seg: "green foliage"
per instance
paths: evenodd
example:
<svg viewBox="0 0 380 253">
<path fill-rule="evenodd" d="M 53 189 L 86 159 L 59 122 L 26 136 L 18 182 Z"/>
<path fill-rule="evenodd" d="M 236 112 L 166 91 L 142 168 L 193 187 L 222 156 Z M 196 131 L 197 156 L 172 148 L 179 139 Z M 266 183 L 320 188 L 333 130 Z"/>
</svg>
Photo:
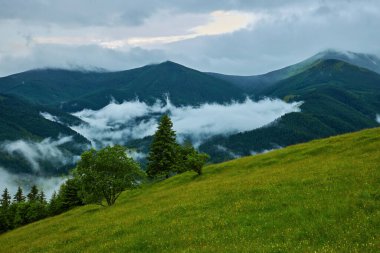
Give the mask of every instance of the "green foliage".
<svg viewBox="0 0 380 253">
<path fill-rule="evenodd" d="M 15 194 L 13 199 L 15 203 L 20 203 L 25 201 L 25 196 L 23 194 L 22 188 L 19 186 L 17 190 L 16 194 Z"/>
<path fill-rule="evenodd" d="M 58 197 L 57 193 L 54 191 L 48 205 L 48 210 L 49 216 L 53 216 L 61 213 L 62 211 L 62 206 L 61 201 Z"/>
<path fill-rule="evenodd" d="M 31 202 L 39 200 L 39 196 L 38 196 L 39 194 L 38 189 L 36 185 L 33 185 L 31 188 L 31 189 L 28 195 L 27 195 L 29 203 L 30 202 Z"/>
<path fill-rule="evenodd" d="M 127 189 L 135 188 L 142 179 L 144 175 L 135 161 L 126 154 L 126 148 L 118 145 L 111 147 L 106 147 L 97 151 L 92 149 L 83 153 L 74 173 L 76 179 L 80 186 L 80 192 L 85 203 L 93 203 L 102 204 L 102 200 L 105 199 L 108 205 L 113 205 L 122 192 Z"/>
<path fill-rule="evenodd" d="M 187 159 L 187 164 L 186 166 L 197 173 L 199 175 L 201 175 L 203 166 L 204 166 L 209 158 L 209 155 L 203 153 L 194 152 L 190 154 Z"/>
<path fill-rule="evenodd" d="M 150 149 L 148 158 L 147 173 L 150 177 L 155 178 L 164 176 L 164 177 L 168 178 L 170 174 L 172 174 L 177 171 L 178 160 L 177 149 L 178 145 L 176 142 L 176 136 L 174 130 L 172 129 L 173 125 L 169 116 L 165 114 L 160 120 L 158 128 L 153 137 Z"/>
<path fill-rule="evenodd" d="M 36 186 L 33 186 L 28 196 L 28 200 L 26 201 L 21 188 L 19 187 L 16 194 L 15 194 L 13 203 L 10 202 L 11 198 L 5 189 L 3 196 L 2 207 L 0 211 L 0 232 L 4 232 L 12 229 L 44 218 L 48 216 L 47 203 L 43 191 L 39 192 Z"/>
<path fill-rule="evenodd" d="M 239 159 L 220 164 L 205 166 L 202 177 L 195 177 L 194 173 L 186 172 L 155 184 L 144 186 L 137 190 L 124 192 L 113 207 L 104 209 L 92 204 L 74 209 L 64 214 L 0 235 L 1 252 L 181 252 L 377 252 L 379 243 L 380 207 L 379 203 L 380 189 L 380 129 L 378 128 L 289 147 L 264 154 Z"/>
<path fill-rule="evenodd" d="M 183 172 L 192 170 L 194 171 L 199 175 L 201 175 L 203 166 L 204 166 L 209 158 L 209 155 L 202 153 L 198 152 L 192 145 L 191 142 L 187 141 L 183 145 L 178 147 L 179 159 L 178 164 L 178 168 L 179 168 L 178 172 L 182 173 Z"/>
<path fill-rule="evenodd" d="M 2 209 L 8 209 L 11 203 L 11 196 L 10 196 L 7 188 L 5 188 L 1 197 L 0 204 Z"/>
<path fill-rule="evenodd" d="M 5 188 L 1 197 L 0 204 L 0 233 L 3 232 L 7 231 L 11 226 L 10 208 L 11 202 L 11 196 L 10 196 L 7 188 Z"/>
<path fill-rule="evenodd" d="M 68 210 L 72 208 L 73 207 L 83 205 L 83 202 L 80 195 L 80 186 L 81 188 L 79 181 L 76 179 L 69 179 L 64 183 L 62 184 L 59 191 L 58 196 L 52 196 L 51 202 L 50 203 L 51 207 L 50 208 L 53 213 L 60 213 Z"/>
</svg>

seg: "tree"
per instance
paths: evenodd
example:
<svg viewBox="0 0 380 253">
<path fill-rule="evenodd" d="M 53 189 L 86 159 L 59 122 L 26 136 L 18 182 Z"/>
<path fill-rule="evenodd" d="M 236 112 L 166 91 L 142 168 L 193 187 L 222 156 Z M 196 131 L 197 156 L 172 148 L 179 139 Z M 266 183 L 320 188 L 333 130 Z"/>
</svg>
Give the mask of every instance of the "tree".
<svg viewBox="0 0 380 253">
<path fill-rule="evenodd" d="M 15 203 L 20 203 L 25 201 L 25 196 L 23 194 L 22 188 L 19 186 L 17 191 L 16 194 L 15 194 L 13 199 Z"/>
<path fill-rule="evenodd" d="M 11 205 L 11 196 L 10 196 L 7 188 L 5 188 L 1 197 L 0 204 L 1 204 L 0 213 L 0 232 L 4 232 L 10 229 L 11 227 L 10 207 Z"/>
<path fill-rule="evenodd" d="M 56 192 L 54 191 L 49 202 L 48 207 L 48 214 L 51 216 L 59 214 L 63 212 L 61 202 Z"/>
<path fill-rule="evenodd" d="M 178 144 L 176 142 L 176 135 L 173 129 L 172 130 L 173 125 L 169 116 L 165 114 L 161 119 L 157 130 L 154 135 L 149 154 L 148 159 L 147 174 L 151 177 L 155 177 L 164 176 L 168 178 L 170 174 L 177 170 L 177 163 L 178 157 L 176 153 Z"/>
<path fill-rule="evenodd" d="M 11 196 L 10 196 L 7 188 L 5 188 L 3 192 L 2 197 L 0 201 L 1 207 L 3 209 L 8 209 L 11 203 Z"/>
<path fill-rule="evenodd" d="M 131 189 L 137 186 L 145 174 L 140 169 L 138 164 L 126 154 L 126 148 L 118 145 L 112 147 L 106 147 L 98 151 L 92 149 L 83 153 L 74 172 L 74 179 L 78 180 L 80 188 L 80 193 L 85 203 L 96 203 L 102 205 L 102 199 L 104 198 L 109 206 L 114 204 L 116 200 L 125 189 Z"/>
<path fill-rule="evenodd" d="M 38 189 L 36 185 L 33 185 L 28 195 L 27 195 L 29 203 L 30 202 L 32 202 L 38 200 Z"/>
<path fill-rule="evenodd" d="M 203 166 L 204 166 L 209 158 L 209 155 L 208 155 L 204 153 L 200 153 L 196 151 L 196 152 L 191 153 L 188 157 L 187 162 L 187 167 L 192 170 L 198 173 L 198 175 L 201 175 Z"/>
<path fill-rule="evenodd" d="M 80 193 L 80 187 L 79 183 L 77 179 L 68 179 L 65 183 L 61 185 L 57 198 L 57 202 L 59 202 L 59 207 L 61 210 L 61 212 L 66 211 L 73 207 L 83 205 L 82 198 L 81 200 Z"/>
<path fill-rule="evenodd" d="M 42 191 L 44 190 L 41 190 L 37 197 L 38 201 L 41 203 L 46 205 L 47 203 L 45 195 L 46 194 Z"/>
<path fill-rule="evenodd" d="M 179 145 L 178 152 L 180 154 L 179 167 L 179 172 L 182 172 L 192 170 L 198 173 L 198 175 L 201 175 L 203 166 L 204 166 L 209 158 L 208 154 L 198 152 L 192 145 L 190 142 L 185 142 L 184 145 L 180 146 Z"/>
</svg>

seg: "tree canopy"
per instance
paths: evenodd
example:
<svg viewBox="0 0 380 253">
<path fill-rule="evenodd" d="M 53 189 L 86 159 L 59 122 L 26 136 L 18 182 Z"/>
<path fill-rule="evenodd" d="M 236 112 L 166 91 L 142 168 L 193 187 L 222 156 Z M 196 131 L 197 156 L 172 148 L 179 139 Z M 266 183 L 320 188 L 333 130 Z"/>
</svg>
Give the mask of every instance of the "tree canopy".
<svg viewBox="0 0 380 253">
<path fill-rule="evenodd" d="M 158 126 L 158 128 L 154 135 L 149 154 L 148 159 L 147 173 L 151 178 L 163 176 L 167 178 L 170 174 L 175 172 L 177 169 L 177 159 L 178 161 L 177 150 L 178 145 L 176 142 L 176 136 L 175 132 L 172 128 L 173 124 L 169 116 L 165 114 L 162 116 Z"/>
<path fill-rule="evenodd" d="M 105 199 L 108 205 L 113 205 L 123 190 L 135 188 L 143 178 L 144 174 L 137 163 L 127 155 L 126 148 L 118 145 L 110 147 L 109 146 L 99 150 L 92 149 L 83 153 L 74 172 L 74 178 L 79 181 L 80 193 L 85 203 L 96 203 L 102 205 L 102 200 Z"/>
</svg>

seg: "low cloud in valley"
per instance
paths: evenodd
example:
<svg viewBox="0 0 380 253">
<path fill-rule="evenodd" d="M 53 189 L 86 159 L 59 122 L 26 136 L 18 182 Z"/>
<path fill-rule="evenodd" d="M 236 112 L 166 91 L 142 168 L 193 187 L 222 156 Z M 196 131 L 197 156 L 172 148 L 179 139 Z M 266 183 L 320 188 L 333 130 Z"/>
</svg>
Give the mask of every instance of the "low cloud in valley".
<svg viewBox="0 0 380 253">
<path fill-rule="evenodd" d="M 64 144 L 73 141 L 73 136 L 59 136 L 56 140 L 49 138 L 43 140 L 38 142 L 29 140 L 3 141 L 0 145 L 0 149 L 5 152 L 12 156 L 20 156 L 24 158 L 30 165 L 34 172 L 38 172 L 40 169 L 40 163 L 44 161 L 48 161 L 54 165 L 61 166 L 69 163 L 73 161 L 73 157 L 69 155 L 65 155 L 59 147 Z"/>
<path fill-rule="evenodd" d="M 36 185 L 39 190 L 43 190 L 47 198 L 50 198 L 54 191 L 58 191 L 60 186 L 63 182 L 67 180 L 67 177 L 46 177 L 36 176 L 28 174 L 14 174 L 9 172 L 4 168 L 0 166 L 0 187 L 1 185 L 0 191 L 2 191 L 6 188 L 8 189 L 12 196 L 16 193 L 18 185 L 23 189 L 25 196 L 30 189 L 32 185 Z"/>
<path fill-rule="evenodd" d="M 247 98 L 244 102 L 233 102 L 229 104 L 223 104 L 207 103 L 197 107 L 191 106 L 176 107 L 168 99 L 166 103 L 158 102 L 151 106 L 138 100 L 134 101 L 124 102 L 120 104 L 113 102 L 98 111 L 86 109 L 73 114 L 88 124 L 76 126 L 72 126 L 72 129 L 78 132 L 93 142 L 93 146 L 113 144 L 117 143 L 122 144 L 129 140 L 141 138 L 151 135 L 155 132 L 160 115 L 167 112 L 171 117 L 175 130 L 180 140 L 188 136 L 197 144 L 212 136 L 222 134 L 226 135 L 258 128 L 268 124 L 287 113 L 300 111 L 299 107 L 302 102 L 287 103 L 278 99 L 266 99 L 256 102 Z"/>
</svg>

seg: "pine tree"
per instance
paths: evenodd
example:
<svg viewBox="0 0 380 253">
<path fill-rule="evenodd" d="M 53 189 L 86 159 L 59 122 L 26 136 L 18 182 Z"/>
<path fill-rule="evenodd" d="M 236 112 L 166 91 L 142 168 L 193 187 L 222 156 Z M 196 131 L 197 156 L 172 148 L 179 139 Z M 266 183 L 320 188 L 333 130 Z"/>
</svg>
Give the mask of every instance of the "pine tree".
<svg viewBox="0 0 380 253">
<path fill-rule="evenodd" d="M 2 197 L 0 201 L 1 206 L 0 211 L 0 232 L 4 232 L 10 229 L 12 224 L 11 219 L 12 221 L 11 215 L 10 217 L 11 196 L 10 196 L 7 188 L 5 188 L 5 189 L 3 192 Z"/>
<path fill-rule="evenodd" d="M 23 194 L 22 188 L 19 186 L 17 191 L 16 194 L 15 194 L 13 199 L 15 203 L 20 203 L 25 201 L 25 196 Z"/>
<path fill-rule="evenodd" d="M 62 207 L 62 205 L 59 197 L 55 191 L 54 191 L 48 205 L 48 212 L 50 216 L 56 215 L 62 212 L 63 212 Z"/>
<path fill-rule="evenodd" d="M 27 195 L 29 203 L 30 202 L 32 202 L 38 200 L 38 189 L 36 185 L 33 185 L 31 189 L 29 194 Z"/>
<path fill-rule="evenodd" d="M 47 204 L 46 197 L 45 198 L 45 193 L 41 190 L 37 197 L 38 201 L 39 201 L 43 204 Z"/>
<path fill-rule="evenodd" d="M 151 177 L 165 176 L 167 179 L 171 173 L 176 171 L 177 161 L 177 155 L 176 153 L 178 144 L 176 142 L 176 135 L 173 129 L 172 130 L 173 125 L 171 120 L 168 115 L 164 114 L 161 119 L 157 130 L 154 135 L 149 154 L 148 159 L 147 174 Z"/>
<path fill-rule="evenodd" d="M 74 179 L 68 179 L 65 183 L 61 185 L 59 192 L 58 199 L 59 197 L 61 211 L 64 211 L 68 210 L 73 207 L 83 205 L 81 198 L 79 196 L 79 187 L 78 182 Z"/>
<path fill-rule="evenodd" d="M 3 192 L 1 200 L 0 199 L 1 208 L 7 210 L 9 207 L 11 203 L 11 196 L 10 196 L 7 188 L 5 188 Z"/>
</svg>

